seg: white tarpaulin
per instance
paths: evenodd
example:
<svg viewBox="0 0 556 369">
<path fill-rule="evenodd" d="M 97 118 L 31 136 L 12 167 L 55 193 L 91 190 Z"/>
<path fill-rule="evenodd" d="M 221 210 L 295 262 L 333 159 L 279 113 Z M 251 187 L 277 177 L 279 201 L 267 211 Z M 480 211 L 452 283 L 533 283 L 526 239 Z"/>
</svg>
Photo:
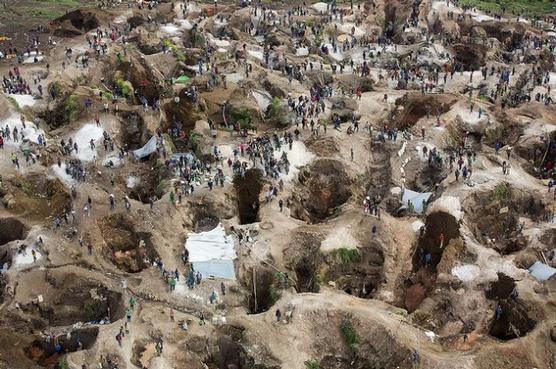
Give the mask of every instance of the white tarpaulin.
<svg viewBox="0 0 556 369">
<path fill-rule="evenodd" d="M 407 209 L 410 200 L 413 205 L 415 213 L 422 214 L 423 212 L 423 201 L 426 203 L 433 194 L 429 192 L 421 193 L 405 189 L 403 194 L 402 201 L 402 205 L 399 209 Z"/>
<path fill-rule="evenodd" d="M 133 154 L 136 159 L 139 160 L 155 152 L 157 148 L 157 138 L 156 136 L 152 136 L 149 140 L 144 146 L 139 149 L 133 151 Z"/>
<path fill-rule="evenodd" d="M 543 281 L 545 281 L 549 279 L 555 274 L 556 274 L 556 269 L 538 261 L 537 261 L 528 269 L 533 277 L 534 277 L 538 280 Z"/>
<path fill-rule="evenodd" d="M 188 234 L 185 246 L 188 252 L 189 261 L 193 264 L 195 271 L 199 271 L 204 276 L 213 276 L 222 278 L 235 279 L 235 273 L 233 261 L 237 257 L 234 248 L 234 241 L 232 236 L 227 236 L 223 227 L 220 223 L 215 229 L 205 232 Z"/>
</svg>

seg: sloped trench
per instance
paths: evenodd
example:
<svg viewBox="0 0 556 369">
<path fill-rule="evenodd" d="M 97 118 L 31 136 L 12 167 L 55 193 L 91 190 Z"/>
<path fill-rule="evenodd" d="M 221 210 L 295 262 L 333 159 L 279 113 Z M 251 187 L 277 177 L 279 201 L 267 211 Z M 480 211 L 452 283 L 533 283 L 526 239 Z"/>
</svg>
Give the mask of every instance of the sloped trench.
<svg viewBox="0 0 556 369">
<path fill-rule="evenodd" d="M 256 169 L 250 169 L 245 172 L 244 178 L 238 174 L 234 176 L 233 182 L 236 193 L 240 224 L 250 224 L 259 221 L 259 206 L 260 208 L 259 196 L 263 187 L 262 174 L 260 170 Z"/>
<path fill-rule="evenodd" d="M 416 249 L 413 258 L 413 274 L 412 278 L 406 280 L 404 284 L 403 302 L 402 304 L 410 313 L 416 310 L 434 286 L 436 280 L 437 268 L 447 247 L 449 247 L 451 241 L 460 238 L 459 225 L 456 218 L 450 214 L 442 211 L 438 211 L 430 214 L 426 217 L 425 224 L 425 230 L 419 237 Z"/>
<path fill-rule="evenodd" d="M 154 260 L 159 256 L 151 240 L 151 234 L 147 232 L 138 232 L 135 228 L 133 221 L 126 214 L 119 214 L 113 214 L 99 220 L 98 223 L 102 236 L 107 246 L 106 251 L 108 257 L 116 267 L 124 271 L 130 273 L 137 273 L 149 267 Z"/>
<path fill-rule="evenodd" d="M 58 363 L 60 358 L 67 353 L 74 352 L 82 349 L 86 350 L 91 348 L 95 343 L 98 335 L 99 329 L 98 327 L 92 327 L 90 328 L 85 328 L 72 331 L 69 340 L 66 335 L 58 336 L 57 340 L 61 347 L 61 352 L 57 353 L 55 348 L 55 344 L 54 340 L 48 340 L 43 338 L 37 339 L 30 344 L 25 350 L 27 357 L 34 361 L 39 365 L 45 367 L 53 367 L 58 368 Z M 80 341 L 82 345 L 78 345 Z"/>
<path fill-rule="evenodd" d="M 4 245 L 12 241 L 18 240 L 22 240 L 26 239 L 28 233 L 28 229 L 23 222 L 16 218 L 12 217 L 5 218 L 0 218 L 0 246 Z"/>
</svg>

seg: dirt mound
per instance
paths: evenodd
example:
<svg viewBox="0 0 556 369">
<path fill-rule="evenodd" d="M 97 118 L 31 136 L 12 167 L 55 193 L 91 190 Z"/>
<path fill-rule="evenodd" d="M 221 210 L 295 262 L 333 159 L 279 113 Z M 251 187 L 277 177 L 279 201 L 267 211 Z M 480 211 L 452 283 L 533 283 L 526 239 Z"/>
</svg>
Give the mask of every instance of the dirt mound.
<svg viewBox="0 0 556 369">
<path fill-rule="evenodd" d="M 388 125 L 397 128 L 401 130 L 412 127 L 422 118 L 428 115 L 431 116 L 439 115 L 447 112 L 457 101 L 456 97 L 446 94 L 437 94 L 433 95 L 410 92 L 399 98 L 395 102 L 396 109 L 392 111 L 388 120 Z"/>
<path fill-rule="evenodd" d="M 98 220 L 98 225 L 107 248 L 106 252 L 110 260 L 120 269 L 129 273 L 136 273 L 148 268 L 151 264 L 158 256 L 151 239 L 150 233 L 142 232 L 137 232 L 131 218 L 124 214 L 113 214 Z"/>
<path fill-rule="evenodd" d="M 134 111 L 125 111 L 120 113 L 120 117 L 122 118 L 121 131 L 121 140 L 123 143 L 128 145 L 129 149 L 137 149 L 143 146 L 148 140 L 147 135 L 146 127 L 143 119 L 141 115 Z"/>
<path fill-rule="evenodd" d="M 32 342 L 30 346 L 25 349 L 27 356 L 41 366 L 46 367 L 51 367 L 58 364 L 59 359 L 66 353 L 73 352 L 84 349 L 86 350 L 91 348 L 95 344 L 99 330 L 97 326 L 92 328 L 85 328 L 72 331 L 69 338 L 65 335 L 59 336 L 54 340 L 38 339 Z M 61 347 L 61 352 L 56 352 L 56 341 Z"/>
<path fill-rule="evenodd" d="M 64 15 L 54 20 L 52 24 L 58 27 L 54 31 L 54 35 L 60 37 L 71 37 L 81 35 L 89 31 L 99 27 L 99 21 L 96 14 L 92 12 L 79 10 L 75 10 Z"/>
<path fill-rule="evenodd" d="M 317 223 L 322 221 L 333 215 L 337 211 L 338 207 L 344 204 L 351 196 L 350 186 L 352 181 L 345 171 L 342 163 L 336 160 L 328 159 L 319 159 L 310 165 L 303 168 L 298 175 L 299 186 L 292 196 L 291 215 L 295 218 L 312 223 Z"/>
<path fill-rule="evenodd" d="M 71 210 L 71 197 L 63 183 L 57 178 L 52 179 L 40 174 L 30 174 L 25 177 L 19 176 L 9 179 L 2 183 L 0 191 L 0 197 L 5 207 L 12 212 L 26 218 L 43 220 L 48 217 L 53 216 L 58 216 Z"/>
<path fill-rule="evenodd" d="M 355 113 L 358 108 L 357 102 L 352 99 L 344 97 L 333 97 L 329 99 L 331 104 L 330 109 L 331 107 L 331 113 L 333 118 L 338 117 L 341 122 L 346 122 L 351 121 Z"/>
<path fill-rule="evenodd" d="M 505 341 L 517 338 L 524 336 L 535 328 L 537 320 L 530 316 L 531 312 L 531 307 L 521 300 L 515 299 L 507 299 L 499 301 L 498 303 L 502 311 L 500 317 L 494 317 L 490 325 L 489 334 L 492 336 Z"/>
<path fill-rule="evenodd" d="M 315 136 L 313 135 L 305 141 L 306 147 L 312 152 L 322 157 L 333 156 L 339 152 L 339 146 L 334 137 L 326 136 Z"/>
<path fill-rule="evenodd" d="M 0 246 L 15 240 L 23 240 L 27 237 L 28 229 L 19 219 L 11 217 L 5 218 L 0 218 Z"/>
<path fill-rule="evenodd" d="M 463 205 L 470 228 L 477 240 L 488 245 L 503 255 L 509 254 L 520 250 L 526 247 L 528 238 L 521 233 L 522 228 L 518 218 L 525 215 L 535 221 L 540 219 L 545 212 L 545 204 L 540 200 L 536 200 L 534 196 L 525 192 L 512 188 L 509 184 L 503 183 L 496 186 L 494 190 L 486 192 L 477 192 L 470 196 L 464 201 Z"/>
<path fill-rule="evenodd" d="M 479 44 L 455 44 L 451 47 L 455 57 L 456 62 L 460 63 L 465 71 L 469 71 L 478 70 L 486 64 L 486 59 L 488 48 L 487 46 Z"/>
<path fill-rule="evenodd" d="M 163 43 L 161 39 L 157 36 L 155 32 L 151 32 L 143 27 L 139 27 L 136 31 L 137 35 L 136 39 L 136 43 L 139 50 L 145 55 L 153 55 L 161 52 Z"/>
<path fill-rule="evenodd" d="M 258 215 L 260 203 L 259 202 L 259 196 L 262 189 L 263 188 L 262 175 L 261 171 L 257 169 L 248 169 L 243 177 L 238 174 L 234 177 L 234 186 L 236 193 L 240 224 L 248 224 L 257 222 L 259 219 L 259 215 Z"/>
</svg>

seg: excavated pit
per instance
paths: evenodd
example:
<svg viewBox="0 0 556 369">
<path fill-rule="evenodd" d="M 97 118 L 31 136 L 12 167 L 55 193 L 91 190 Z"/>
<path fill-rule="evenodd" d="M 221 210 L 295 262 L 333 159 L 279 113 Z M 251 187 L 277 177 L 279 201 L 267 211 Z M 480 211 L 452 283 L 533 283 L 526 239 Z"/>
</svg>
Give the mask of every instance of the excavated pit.
<svg viewBox="0 0 556 369">
<path fill-rule="evenodd" d="M 97 323 L 103 320 L 113 322 L 118 320 L 124 317 L 125 309 L 125 303 L 122 294 L 118 292 L 110 290 L 107 287 L 84 280 L 74 275 L 70 275 L 62 280 L 53 280 L 54 284 L 62 288 L 57 289 L 55 293 L 49 294 L 44 296 L 44 302 L 39 305 L 31 304 L 21 307 L 26 312 L 37 315 L 48 321 L 49 325 L 60 326 L 65 326 L 72 325 L 79 322 L 84 323 L 90 322 Z"/>
<path fill-rule="evenodd" d="M 410 92 L 395 100 L 396 109 L 393 109 L 388 120 L 388 125 L 402 130 L 413 127 L 420 119 L 427 116 L 427 114 L 431 117 L 445 113 L 450 110 L 451 106 L 455 104 L 457 100 L 454 96 L 446 94 L 435 94 L 433 95 Z"/>
<path fill-rule="evenodd" d="M 410 349 L 400 342 L 390 330 L 378 325 L 371 325 L 360 327 L 356 326 L 356 330 L 360 333 L 364 331 L 364 335 L 360 338 L 360 342 L 355 350 L 346 350 L 343 352 L 325 352 L 319 362 L 319 368 L 324 369 L 368 369 L 381 368 L 388 369 L 392 368 L 407 369 L 415 368 L 411 361 L 411 353 Z M 333 315 L 326 318 L 331 322 L 333 318 Z"/>
<path fill-rule="evenodd" d="M 344 169 L 344 165 L 339 161 L 330 159 L 319 159 L 310 165 L 301 169 L 298 175 L 299 184 L 296 191 L 292 195 L 291 216 L 297 219 L 305 221 L 309 223 L 319 223 L 334 215 L 338 211 L 339 207 L 348 201 L 351 196 L 351 191 L 350 187 L 352 180 L 347 174 Z"/>
<path fill-rule="evenodd" d="M 259 267 L 255 269 L 255 273 L 247 273 L 245 280 L 245 285 L 247 290 L 247 294 L 244 302 L 249 314 L 258 314 L 269 310 L 279 298 L 278 291 L 279 286 L 275 276 L 275 272 L 268 268 Z M 255 283 L 253 283 L 253 275 L 255 278 Z"/>
<path fill-rule="evenodd" d="M 512 278 L 502 273 L 497 273 L 498 277 L 497 281 L 491 282 L 489 286 L 485 291 L 485 298 L 496 301 L 499 300 L 508 299 L 514 290 L 516 286 L 515 280 Z"/>
<path fill-rule="evenodd" d="M 456 218 L 448 213 L 439 211 L 430 214 L 426 217 L 425 224 L 425 231 L 423 236 L 419 237 L 417 251 L 414 255 L 413 260 L 413 266 L 415 271 L 424 266 L 421 257 L 420 249 L 431 254 L 430 268 L 436 271 L 436 266 L 440 263 L 443 254 L 446 248 L 452 239 L 460 238 L 459 225 Z M 441 235 L 443 235 L 443 241 L 441 241 Z"/>
<path fill-rule="evenodd" d="M 248 342 L 246 342 L 243 336 L 243 329 L 235 326 L 226 326 L 218 327 L 215 333 L 215 337 L 205 343 L 203 352 L 201 353 L 203 366 L 209 369 L 228 369 L 232 368 L 237 369 L 279 369 L 280 367 L 278 360 L 269 354 L 266 354 L 254 356 Z M 260 345 L 264 347 L 264 343 Z"/>
<path fill-rule="evenodd" d="M 57 178 L 49 178 L 41 174 L 31 174 L 24 177 L 18 176 L 7 180 L 3 182 L 0 188 L 0 197 L 5 208 L 11 212 L 26 218 L 43 220 L 49 217 L 57 216 L 70 211 L 72 207 L 71 200 L 71 196 L 68 192 L 65 185 Z"/>
<path fill-rule="evenodd" d="M 260 208 L 259 196 L 263 187 L 262 174 L 260 170 L 256 169 L 250 169 L 245 171 L 244 178 L 238 174 L 234 176 L 233 184 L 235 189 L 237 200 L 237 204 L 239 215 L 239 220 L 240 224 L 251 224 L 259 221 L 259 206 Z"/>
<path fill-rule="evenodd" d="M 446 176 L 442 169 L 442 165 L 435 160 L 431 160 L 431 162 L 424 161 L 418 158 L 414 158 L 413 160 L 410 160 L 404 168 L 406 179 L 406 188 L 419 192 L 430 192 L 435 190 L 437 184 L 441 183 Z M 434 196 L 438 195 L 436 192 Z"/>
<path fill-rule="evenodd" d="M 52 109 L 47 109 L 40 113 L 39 115 L 51 129 L 56 129 L 67 125 L 83 117 L 85 113 L 85 108 L 81 101 L 81 97 L 74 94 L 70 91 L 65 91 L 59 95 Z M 54 88 L 52 85 L 48 88 Z"/>
<path fill-rule="evenodd" d="M 329 281 L 334 281 L 337 287 L 349 294 L 362 298 L 372 298 L 375 294 L 385 278 L 384 273 L 384 254 L 380 242 L 374 238 L 366 242 L 359 248 L 355 251 L 353 250 L 341 249 L 332 251 L 326 258 L 326 263 L 329 267 L 324 274 L 324 280 Z"/>
<path fill-rule="evenodd" d="M 498 142 L 503 146 L 517 146 L 516 150 L 519 154 L 519 141 L 524 132 L 523 125 L 506 112 L 504 111 L 496 114 L 495 117 L 496 124 L 492 125 L 486 130 L 482 141 L 487 145 L 494 148 Z M 504 155 L 503 151 L 500 152 Z"/>
<path fill-rule="evenodd" d="M 58 342 L 62 349 L 58 354 L 55 349 L 55 343 L 53 340 L 39 339 L 35 340 L 25 350 L 26 355 L 37 364 L 44 367 L 58 367 L 58 363 L 60 358 L 67 353 L 74 352 L 82 349 L 86 350 L 91 348 L 95 343 L 98 335 L 99 329 L 98 327 L 94 327 L 90 328 L 85 328 L 72 331 L 70 339 L 68 340 L 66 335 L 62 335 L 57 337 Z M 81 341 L 81 346 L 77 343 Z"/>
<path fill-rule="evenodd" d="M 460 239 L 459 225 L 456 218 L 450 214 L 442 211 L 438 211 L 427 215 L 425 222 L 425 228 L 423 234 L 419 236 L 418 243 L 413 258 L 413 275 L 404 282 L 401 305 L 411 313 L 419 307 L 427 295 L 434 287 L 436 283 L 437 267 L 441 261 L 444 253 L 448 247 L 452 247 L 451 241 Z M 427 261 L 427 255 L 430 255 L 430 261 Z"/>
<path fill-rule="evenodd" d="M 122 62 L 117 65 L 117 73 L 123 80 L 128 81 L 133 85 L 134 93 L 138 96 L 144 96 L 149 102 L 151 104 L 163 94 L 163 83 L 153 72 L 151 68 L 144 59 L 132 56 L 131 61 L 126 61 Z M 113 70 L 107 75 L 114 75 Z M 141 102 L 135 101 L 139 104 Z"/>
<path fill-rule="evenodd" d="M 9 246 L 0 246 L 0 269 L 7 269 L 12 266 L 13 259 L 13 255 L 12 251 Z"/>
<path fill-rule="evenodd" d="M 515 146 L 516 153 L 523 158 L 527 161 L 523 164 L 523 168 L 531 175 L 541 179 L 550 179 L 553 175 L 556 162 L 556 131 L 554 131 L 549 134 L 545 143 L 538 141 L 538 140 L 523 142 Z"/>
<path fill-rule="evenodd" d="M 195 105 L 186 94 L 185 88 L 180 94 L 180 102 L 176 104 L 173 100 L 165 104 L 163 108 L 166 118 L 165 123 L 163 123 L 161 127 L 165 132 L 169 129 L 178 129 L 178 131 L 183 132 L 182 136 L 173 138 L 173 141 L 177 149 L 184 152 L 192 148 L 189 139 L 190 132 L 195 128 L 195 123 L 201 118 L 197 111 Z"/>
<path fill-rule="evenodd" d="M 294 234 L 290 243 L 283 251 L 284 259 L 287 260 L 286 264 L 289 270 L 293 272 L 295 285 L 297 292 L 319 292 L 319 269 L 323 261 L 323 258 L 319 250 L 323 238 L 320 234 L 313 232 L 309 229 L 303 229 L 298 231 Z"/>
<path fill-rule="evenodd" d="M 138 168 L 135 177 L 141 180 L 130 189 L 128 188 L 130 198 L 145 203 L 149 203 L 151 198 L 155 201 L 159 200 L 165 194 L 164 184 L 164 180 L 170 177 L 170 171 L 160 162 L 153 158 L 146 162 Z"/>
<path fill-rule="evenodd" d="M 133 150 L 138 149 L 144 145 L 148 141 L 146 127 L 143 119 L 141 115 L 134 111 L 127 111 L 119 113 L 122 119 L 121 130 L 121 141 L 128 145 L 129 149 Z"/>
<path fill-rule="evenodd" d="M 22 240 L 26 239 L 28 232 L 28 228 L 19 219 L 11 217 L 5 218 L 0 218 L 0 246 L 4 245 L 12 241 L 18 240 Z"/>
<path fill-rule="evenodd" d="M 528 238 L 521 233 L 520 217 L 528 217 L 535 221 L 539 221 L 545 212 L 545 206 L 542 200 L 536 200 L 534 196 L 511 187 L 509 184 L 501 183 L 491 191 L 474 193 L 465 200 L 463 205 L 470 228 L 475 237 L 482 243 L 487 245 L 503 255 L 507 255 L 522 250 L 527 246 Z"/>
<path fill-rule="evenodd" d="M 451 47 L 455 57 L 456 63 L 460 63 L 465 71 L 471 71 L 478 70 L 486 64 L 486 58 L 488 50 L 487 46 L 479 44 L 455 44 Z"/>
<path fill-rule="evenodd" d="M 151 234 L 146 232 L 137 232 L 131 218 L 124 214 L 112 214 L 97 221 L 102 236 L 107 246 L 105 250 L 108 257 L 116 267 L 124 271 L 130 273 L 137 273 L 149 267 L 158 256 L 158 254 L 151 240 Z"/>
<path fill-rule="evenodd" d="M 490 300 L 494 301 L 502 307 L 502 314 L 498 319 L 495 315 L 491 320 L 489 328 L 489 335 L 504 341 L 522 337 L 535 328 L 539 312 L 535 307 L 526 305 L 528 304 L 516 297 L 511 296 L 516 287 L 516 284 L 514 279 L 502 273 L 498 273 L 498 280 L 491 283 L 485 291 L 485 297 Z"/>
<path fill-rule="evenodd" d="M 378 202 L 381 202 L 389 193 L 392 181 L 392 168 L 390 160 L 391 155 L 388 147 L 382 144 L 377 145 L 373 144 L 370 148 L 372 151 L 372 159 L 367 172 L 368 181 L 366 191 L 366 195 Z M 388 206 L 388 210 L 393 212 L 399 208 L 399 200 L 396 199 L 391 210 Z"/>
<path fill-rule="evenodd" d="M 535 328 L 537 321 L 529 315 L 531 307 L 521 300 L 517 299 L 506 299 L 498 302 L 502 308 L 502 313 L 498 320 L 495 316 L 490 324 L 489 335 L 504 341 L 515 339 L 526 335 Z"/>
</svg>

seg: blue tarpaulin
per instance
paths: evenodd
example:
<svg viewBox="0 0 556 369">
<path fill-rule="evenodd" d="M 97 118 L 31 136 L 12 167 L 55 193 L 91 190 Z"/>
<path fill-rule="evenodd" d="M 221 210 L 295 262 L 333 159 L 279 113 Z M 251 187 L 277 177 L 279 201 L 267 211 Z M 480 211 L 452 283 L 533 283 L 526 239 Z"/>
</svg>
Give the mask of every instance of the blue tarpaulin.
<svg viewBox="0 0 556 369">
<path fill-rule="evenodd" d="M 422 214 L 423 212 L 423 201 L 427 202 L 432 195 L 433 194 L 429 192 L 421 193 L 405 189 L 403 194 L 402 201 L 402 205 L 399 210 L 408 208 L 408 201 L 410 201 L 413 205 L 415 213 Z"/>
<path fill-rule="evenodd" d="M 556 269 L 538 261 L 537 261 L 528 269 L 533 277 L 534 277 L 538 280 L 543 281 L 545 281 L 549 279 L 555 274 L 556 274 Z"/>
<path fill-rule="evenodd" d="M 133 151 L 133 154 L 136 159 L 139 160 L 143 158 L 148 156 L 156 151 L 157 147 L 157 138 L 156 136 L 152 136 L 149 140 L 144 146 L 139 149 Z"/>
</svg>

